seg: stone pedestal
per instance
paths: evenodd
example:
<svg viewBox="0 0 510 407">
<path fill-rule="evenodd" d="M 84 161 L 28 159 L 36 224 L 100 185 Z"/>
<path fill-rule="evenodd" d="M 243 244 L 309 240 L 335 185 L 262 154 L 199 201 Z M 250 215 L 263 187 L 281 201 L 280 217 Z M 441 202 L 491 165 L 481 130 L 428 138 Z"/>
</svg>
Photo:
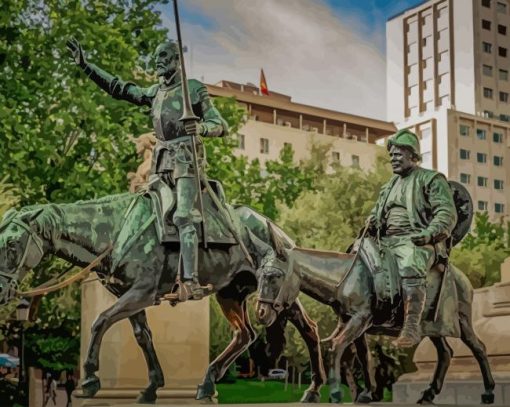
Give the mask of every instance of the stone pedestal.
<svg viewBox="0 0 510 407">
<path fill-rule="evenodd" d="M 507 258 L 501 268 L 501 282 L 493 286 L 475 290 L 473 304 L 473 325 L 478 336 L 486 346 L 490 364 L 496 384 L 495 392 L 495 404 L 510 405 L 510 258 Z M 438 403 L 461 404 L 479 404 L 481 395 L 484 390 L 482 378 L 478 365 L 471 352 L 459 339 L 448 338 L 448 342 L 454 351 L 454 357 L 447 374 L 443 390 L 434 400 Z M 418 370 L 414 373 L 403 375 L 393 387 L 393 398 L 394 402 L 406 403 L 415 402 L 432 379 L 437 358 L 436 350 L 429 339 L 425 339 L 416 350 L 414 357 Z"/>
<path fill-rule="evenodd" d="M 155 348 L 165 376 L 165 387 L 158 391 L 158 398 L 161 403 L 177 402 L 182 403 L 191 402 L 194 398 L 197 384 L 201 382 L 209 361 L 209 299 L 198 301 L 191 301 L 172 307 L 166 303 L 146 309 L 149 325 L 151 329 Z M 148 386 L 148 375 L 147 366 L 141 350 L 135 340 L 131 325 L 127 319 L 114 324 L 104 336 L 100 353 L 100 368 L 97 374 L 101 380 L 102 389 L 94 399 L 81 399 L 73 397 L 73 407 L 134 403 L 140 391 Z M 116 298 L 96 281 L 87 281 L 82 289 L 81 352 L 81 366 L 85 359 L 89 343 L 91 326 L 96 317 L 115 302 Z"/>
</svg>

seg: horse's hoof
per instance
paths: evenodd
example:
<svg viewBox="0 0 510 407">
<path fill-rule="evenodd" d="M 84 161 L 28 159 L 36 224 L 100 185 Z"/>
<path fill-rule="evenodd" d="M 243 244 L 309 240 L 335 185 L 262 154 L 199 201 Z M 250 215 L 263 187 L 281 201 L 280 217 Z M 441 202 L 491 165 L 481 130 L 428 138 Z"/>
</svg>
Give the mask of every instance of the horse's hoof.
<svg viewBox="0 0 510 407">
<path fill-rule="evenodd" d="M 434 404 L 433 401 L 435 397 L 435 392 L 431 389 L 426 389 L 426 390 L 422 392 L 422 394 L 420 398 L 417 402 L 417 404 L 427 405 Z"/>
<path fill-rule="evenodd" d="M 303 395 L 300 401 L 300 402 L 305 403 L 320 403 L 320 393 L 316 391 L 308 390 L 306 390 Z"/>
<path fill-rule="evenodd" d="M 96 375 L 92 375 L 88 377 L 82 382 L 82 397 L 85 398 L 90 398 L 94 397 L 101 388 L 100 380 Z"/>
<path fill-rule="evenodd" d="M 157 396 L 155 391 L 141 391 L 136 401 L 136 404 L 155 404 L 157 399 Z"/>
<path fill-rule="evenodd" d="M 330 403 L 342 403 L 343 396 L 341 391 L 335 391 L 337 392 L 330 393 L 329 400 Z"/>
<path fill-rule="evenodd" d="M 491 391 L 490 393 L 483 393 L 481 397 L 481 403 L 484 404 L 493 404 L 494 402 L 494 395 Z"/>
<path fill-rule="evenodd" d="M 368 404 L 372 402 L 373 400 L 371 393 L 372 392 L 364 391 L 360 393 L 356 400 L 356 403 L 361 404 Z"/>
<path fill-rule="evenodd" d="M 207 399 L 213 400 L 217 395 L 217 394 L 214 383 L 210 382 L 206 382 L 198 385 L 195 399 L 201 401 Z"/>
<path fill-rule="evenodd" d="M 199 402 L 199 404 L 213 405 L 218 404 L 218 402 L 217 398 L 208 396 L 207 396 L 203 398 L 198 400 Z"/>
</svg>

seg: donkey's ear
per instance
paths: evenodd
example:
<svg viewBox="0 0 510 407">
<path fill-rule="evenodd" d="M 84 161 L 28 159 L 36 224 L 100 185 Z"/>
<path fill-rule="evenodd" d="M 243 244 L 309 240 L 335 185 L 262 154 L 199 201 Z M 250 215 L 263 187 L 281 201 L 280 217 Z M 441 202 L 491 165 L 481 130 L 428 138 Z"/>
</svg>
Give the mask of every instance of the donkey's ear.
<svg viewBox="0 0 510 407">
<path fill-rule="evenodd" d="M 274 249 L 278 258 L 284 261 L 288 261 L 288 257 L 289 255 L 285 247 L 285 243 L 283 239 L 277 234 L 275 229 L 272 223 L 269 220 L 267 223 L 268 227 L 269 235 L 272 248 Z"/>
</svg>

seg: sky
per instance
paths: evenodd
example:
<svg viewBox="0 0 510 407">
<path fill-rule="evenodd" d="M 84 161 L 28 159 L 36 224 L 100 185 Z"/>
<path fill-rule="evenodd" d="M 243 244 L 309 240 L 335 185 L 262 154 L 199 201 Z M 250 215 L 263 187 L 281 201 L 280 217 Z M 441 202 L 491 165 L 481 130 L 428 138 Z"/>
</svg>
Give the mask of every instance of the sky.
<svg viewBox="0 0 510 407">
<path fill-rule="evenodd" d="M 260 71 L 263 67 L 269 90 L 290 95 L 295 102 L 386 120 L 385 26 L 387 19 L 424 1 L 420 0 L 180 0 L 179 5 L 183 43 L 190 49 L 185 55 L 188 77 L 198 79 L 210 84 L 223 80 L 259 85 Z M 161 7 L 163 25 L 169 29 L 171 38 L 176 38 L 172 3 Z"/>
</svg>

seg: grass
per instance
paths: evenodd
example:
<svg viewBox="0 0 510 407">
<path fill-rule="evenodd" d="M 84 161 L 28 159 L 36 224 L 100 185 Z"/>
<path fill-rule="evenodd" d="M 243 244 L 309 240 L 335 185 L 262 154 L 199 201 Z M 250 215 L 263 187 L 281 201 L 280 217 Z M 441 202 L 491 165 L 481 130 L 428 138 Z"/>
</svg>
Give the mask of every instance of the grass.
<svg viewBox="0 0 510 407">
<path fill-rule="evenodd" d="M 304 383 L 299 389 L 297 385 L 288 384 L 286 391 L 284 381 L 267 380 L 263 382 L 255 379 L 239 379 L 232 383 L 217 383 L 218 399 L 219 404 L 246 403 L 275 403 L 298 402 L 309 385 Z M 324 385 L 321 389 L 321 402 L 328 403 L 329 393 L 329 385 Z M 343 402 L 351 402 L 351 397 L 349 389 L 342 385 L 343 396 L 344 396 Z"/>
</svg>

